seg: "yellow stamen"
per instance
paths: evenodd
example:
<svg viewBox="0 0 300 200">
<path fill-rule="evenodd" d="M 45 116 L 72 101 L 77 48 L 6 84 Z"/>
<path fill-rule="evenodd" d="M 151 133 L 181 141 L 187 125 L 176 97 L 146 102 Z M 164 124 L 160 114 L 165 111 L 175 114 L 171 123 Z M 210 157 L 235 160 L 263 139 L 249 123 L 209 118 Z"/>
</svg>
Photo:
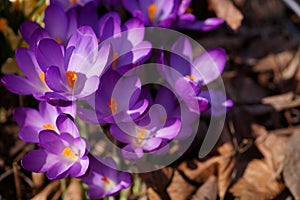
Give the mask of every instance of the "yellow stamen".
<svg viewBox="0 0 300 200">
<path fill-rule="evenodd" d="M 108 101 L 108 105 L 113 115 L 114 114 L 117 112 L 117 108 L 118 106 L 115 98 L 111 98 L 109 102 Z"/>
<path fill-rule="evenodd" d="M 188 7 L 185 12 L 186 13 L 192 13 L 193 11 L 194 10 L 190 7 Z"/>
<path fill-rule="evenodd" d="M 104 176 L 100 179 L 107 185 L 110 185 L 110 182 L 106 176 Z"/>
<path fill-rule="evenodd" d="M 151 4 L 148 8 L 148 12 L 149 18 L 151 22 L 154 22 L 155 17 L 155 13 L 157 8 L 155 4 Z"/>
<path fill-rule="evenodd" d="M 45 74 L 46 73 L 43 72 L 39 73 L 40 80 L 46 85 L 47 85 L 45 81 Z"/>
<path fill-rule="evenodd" d="M 112 69 L 115 69 L 116 68 L 116 64 L 117 60 L 119 57 L 118 53 L 114 53 L 113 58 Z"/>
<path fill-rule="evenodd" d="M 139 143 L 140 142 L 144 139 L 144 138 L 147 131 L 147 130 L 143 128 L 140 128 L 135 130 L 136 131 L 136 135 Z"/>
<path fill-rule="evenodd" d="M 53 124 L 47 123 L 43 125 L 43 128 L 47 130 L 51 130 L 56 131 L 56 128 Z"/>
<path fill-rule="evenodd" d="M 74 154 L 74 152 L 70 149 L 72 148 L 67 147 L 63 149 L 62 154 L 63 155 L 69 158 L 74 161 L 76 161 L 78 159 L 78 155 Z"/>
<path fill-rule="evenodd" d="M 67 71 L 66 74 L 67 81 L 69 86 L 72 88 L 73 88 L 77 79 L 77 75 L 76 72 L 72 71 Z"/>
<path fill-rule="evenodd" d="M 77 4 L 77 0 L 71 0 L 72 5 L 73 4 Z"/>
<path fill-rule="evenodd" d="M 61 42 L 63 41 L 59 38 L 56 38 L 56 42 L 59 44 L 63 43 Z"/>
<path fill-rule="evenodd" d="M 195 80 L 195 77 L 191 75 L 186 75 L 185 77 L 193 81 Z"/>
<path fill-rule="evenodd" d="M 4 31 L 3 30 L 7 25 L 7 20 L 4 18 L 0 18 L 0 31 Z"/>
</svg>

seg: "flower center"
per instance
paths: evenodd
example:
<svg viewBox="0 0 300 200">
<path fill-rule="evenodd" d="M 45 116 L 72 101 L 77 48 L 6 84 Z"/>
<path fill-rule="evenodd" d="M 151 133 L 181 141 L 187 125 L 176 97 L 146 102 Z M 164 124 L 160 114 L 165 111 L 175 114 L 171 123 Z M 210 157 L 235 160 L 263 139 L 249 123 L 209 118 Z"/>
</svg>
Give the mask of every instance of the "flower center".
<svg viewBox="0 0 300 200">
<path fill-rule="evenodd" d="M 153 4 L 151 4 L 148 8 L 148 12 L 149 18 L 151 22 L 154 22 L 155 17 L 155 13 L 157 8 L 154 2 Z"/>
<path fill-rule="evenodd" d="M 185 12 L 186 13 L 192 13 L 193 11 L 194 10 L 190 7 L 188 7 Z"/>
<path fill-rule="evenodd" d="M 77 2 L 77 0 L 71 0 L 72 5 L 73 4 L 76 4 Z"/>
<path fill-rule="evenodd" d="M 77 75 L 76 72 L 72 71 L 67 71 L 66 74 L 67 81 L 69 86 L 72 88 L 73 88 L 77 79 Z"/>
<path fill-rule="evenodd" d="M 57 36 L 56 41 L 59 45 L 60 44 L 62 43 L 62 40 L 58 37 Z"/>
<path fill-rule="evenodd" d="M 110 182 L 106 176 L 104 176 L 100 179 L 108 186 L 110 185 Z"/>
<path fill-rule="evenodd" d="M 109 102 L 108 101 L 108 105 L 113 115 L 114 114 L 117 112 L 117 108 L 118 106 L 115 98 L 111 98 Z"/>
<path fill-rule="evenodd" d="M 51 130 L 56 131 L 56 128 L 54 124 L 47 123 L 42 126 L 42 127 L 47 130 Z"/>
<path fill-rule="evenodd" d="M 119 57 L 118 53 L 114 53 L 113 58 L 112 69 L 114 69 L 115 71 L 117 60 Z"/>
<path fill-rule="evenodd" d="M 134 131 L 136 132 L 136 136 L 138 140 L 139 143 L 144 139 L 145 135 L 147 132 L 147 130 L 143 128 L 138 128 Z"/>
<path fill-rule="evenodd" d="M 195 80 L 195 77 L 191 75 L 186 75 L 185 77 L 193 81 Z"/>
<path fill-rule="evenodd" d="M 70 147 L 67 147 L 63 149 L 62 154 L 63 155 L 72 160 L 73 161 L 77 161 L 78 159 L 78 154 L 73 152 Z"/>
</svg>

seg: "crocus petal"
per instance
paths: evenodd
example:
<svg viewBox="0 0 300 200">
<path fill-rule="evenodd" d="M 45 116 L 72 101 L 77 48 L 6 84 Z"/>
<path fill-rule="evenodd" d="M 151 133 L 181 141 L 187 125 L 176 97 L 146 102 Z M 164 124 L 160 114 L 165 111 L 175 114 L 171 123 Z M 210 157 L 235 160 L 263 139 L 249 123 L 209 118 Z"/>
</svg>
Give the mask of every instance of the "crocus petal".
<svg viewBox="0 0 300 200">
<path fill-rule="evenodd" d="M 37 83 L 41 81 L 38 75 L 38 71 L 40 71 L 39 66 L 34 56 L 33 52 L 28 49 L 22 48 L 18 48 L 16 51 L 16 58 L 18 65 L 20 68 L 20 69 L 28 79 L 32 80 Z"/>
<path fill-rule="evenodd" d="M 126 9 L 130 12 L 132 12 L 139 9 L 139 6 L 137 1 L 135 0 L 122 0 L 122 3 Z"/>
<path fill-rule="evenodd" d="M 28 126 L 29 127 L 26 126 L 22 127 L 18 134 L 19 137 L 22 141 L 30 143 L 39 143 L 39 139 L 38 134 L 40 129 L 38 129 Z"/>
<path fill-rule="evenodd" d="M 133 146 L 129 144 L 122 148 L 122 154 L 125 159 L 130 160 L 136 160 L 142 158 L 144 154 L 142 148 L 140 147 L 131 147 Z"/>
<path fill-rule="evenodd" d="M 37 60 L 43 71 L 45 72 L 48 67 L 53 66 L 63 67 L 64 66 L 64 62 L 63 53 L 59 44 L 58 44 L 52 39 L 44 39 L 40 41 L 38 45 L 37 50 L 36 57 L 37 55 Z"/>
<path fill-rule="evenodd" d="M 65 37 L 68 25 L 68 19 L 66 15 L 66 14 L 62 8 L 56 5 L 51 4 L 51 5 L 48 6 L 45 11 L 45 19 L 44 17 L 45 28 L 50 34 L 54 39 L 64 40 L 65 38 L 63 37 Z"/>
<path fill-rule="evenodd" d="M 47 154 L 44 150 L 40 149 L 36 150 L 34 150 L 26 154 L 21 161 L 21 165 L 26 169 L 33 172 L 44 172 L 48 170 L 52 167 L 51 166 L 57 162 L 58 162 L 55 157 L 50 154 Z"/>
<path fill-rule="evenodd" d="M 172 121 L 175 121 L 172 124 L 161 129 L 156 132 L 156 137 L 159 137 L 164 139 L 168 139 L 170 140 L 176 137 L 179 132 L 180 128 L 181 128 L 181 124 L 180 120 L 177 119 Z"/>
<path fill-rule="evenodd" d="M 36 29 L 41 28 L 40 25 L 35 22 L 31 21 L 27 21 L 23 23 L 20 26 L 20 31 L 24 40 L 28 43 L 30 43 L 30 40 L 31 36 Z"/>
<path fill-rule="evenodd" d="M 19 76 L 13 75 L 5 75 L 1 80 L 1 81 L 6 88 L 10 91 L 14 93 L 22 95 L 27 95 L 35 93 L 33 92 L 38 92 L 38 87 L 37 89 L 35 84 L 34 86 L 35 83 L 30 81 L 27 79 Z"/>
<path fill-rule="evenodd" d="M 79 28 L 78 28 L 76 32 L 72 35 L 68 43 L 67 48 L 74 46 L 75 47 L 69 61 L 68 70 L 73 71 L 80 72 L 84 69 L 85 72 L 86 70 L 86 65 L 82 64 L 86 62 L 92 63 L 94 62 L 97 56 L 98 50 L 98 44 L 96 36 L 94 32 L 91 27 L 87 26 L 83 26 Z"/>
<path fill-rule="evenodd" d="M 86 155 L 85 157 L 80 159 L 78 162 L 74 163 L 70 169 L 69 170 L 70 175 L 73 177 L 78 177 L 82 176 L 86 173 L 89 166 L 89 159 Z"/>
<path fill-rule="evenodd" d="M 62 113 L 57 117 L 56 124 L 59 131 L 59 132 L 64 133 L 64 132 L 67 133 L 71 134 L 74 138 L 79 137 L 80 137 L 80 135 L 78 131 L 78 129 L 75 123 L 73 118 L 70 115 Z"/>
<path fill-rule="evenodd" d="M 68 173 L 63 173 L 68 171 L 67 170 L 74 164 L 71 162 L 58 162 L 52 166 L 47 172 L 46 175 L 48 179 L 52 180 L 61 179 L 66 177 L 70 174 Z"/>
<path fill-rule="evenodd" d="M 139 43 L 143 41 L 144 37 L 145 29 L 143 24 L 140 19 L 135 18 L 133 18 L 124 23 L 123 28 L 122 26 L 122 31 L 125 31 L 122 35 L 126 34 L 126 38 L 131 42 L 133 46 L 135 46 Z"/>
<path fill-rule="evenodd" d="M 143 142 L 141 148 L 142 146 L 143 150 L 148 151 L 152 151 L 158 148 L 160 145 L 162 141 L 162 139 L 161 138 L 153 137 L 152 138 L 148 138 Z"/>
<path fill-rule="evenodd" d="M 15 108 L 13 112 L 13 115 L 15 120 L 18 124 L 20 126 L 32 126 L 37 127 L 40 126 L 40 128 L 42 128 L 42 126 L 39 125 L 42 125 L 43 124 L 43 120 L 40 114 L 37 110 L 30 108 L 20 107 L 22 108 Z"/>
<path fill-rule="evenodd" d="M 110 130 L 110 131 L 112 135 L 116 139 L 121 142 L 126 143 L 130 143 L 132 142 L 134 138 L 131 134 L 135 134 L 135 130 L 133 126 L 129 126 L 132 128 L 127 128 L 125 123 L 122 127 L 126 127 L 126 128 L 126 130 L 121 130 L 119 126 L 120 125 L 112 124 L 111 123 Z"/>
<path fill-rule="evenodd" d="M 39 135 L 40 145 L 48 152 L 57 155 L 61 155 L 65 146 L 61 139 L 57 133 L 51 130 L 44 130 L 39 133 Z"/>
<path fill-rule="evenodd" d="M 54 66 L 52 66 L 48 68 L 45 74 L 45 80 L 49 88 L 56 92 L 66 92 L 69 90 L 68 85 L 66 81 L 64 83 L 63 79 L 64 80 L 61 73 L 59 68 Z"/>
<path fill-rule="evenodd" d="M 193 63 L 195 67 L 192 68 L 192 75 L 196 74 L 195 75 L 195 77 L 200 75 L 201 76 L 204 83 L 205 84 L 207 84 L 219 77 L 223 70 L 225 66 L 226 62 L 226 54 L 224 50 L 220 48 L 216 48 L 218 49 L 213 49 L 209 50 L 205 53 L 201 54 L 200 56 L 195 59 Z"/>
<path fill-rule="evenodd" d="M 50 104 L 54 106 L 64 107 L 72 105 L 72 101 L 57 93 L 53 92 L 47 92 L 45 95 L 46 101 Z"/>
<path fill-rule="evenodd" d="M 109 38 L 112 39 L 109 37 L 115 37 L 116 35 L 117 34 L 121 32 L 121 27 L 120 29 L 121 21 L 119 14 L 114 12 L 110 12 L 106 14 L 99 20 L 100 34 L 100 40 L 103 41 L 104 41 Z"/>
<path fill-rule="evenodd" d="M 92 94 L 98 89 L 99 81 L 100 81 L 98 76 L 93 76 L 89 78 L 85 81 L 83 89 L 82 89 L 78 95 L 75 96 L 78 98 L 82 98 Z"/>
<path fill-rule="evenodd" d="M 78 108 L 77 114 L 81 120 L 82 120 L 87 123 L 94 124 L 98 124 L 101 122 L 99 122 L 95 111 L 90 109 L 82 108 Z"/>
<path fill-rule="evenodd" d="M 195 30 L 208 31 L 216 29 L 218 27 L 224 23 L 224 20 L 219 18 L 209 18 L 203 21 L 195 21 L 194 23 L 188 24 L 185 27 L 181 27 L 186 29 Z"/>
</svg>

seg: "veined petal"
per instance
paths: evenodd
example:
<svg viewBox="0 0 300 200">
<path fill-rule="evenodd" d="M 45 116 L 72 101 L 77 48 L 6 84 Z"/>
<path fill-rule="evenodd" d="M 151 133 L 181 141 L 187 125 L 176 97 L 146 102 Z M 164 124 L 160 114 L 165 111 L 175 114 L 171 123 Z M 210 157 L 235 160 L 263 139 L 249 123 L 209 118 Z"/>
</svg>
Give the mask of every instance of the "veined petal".
<svg viewBox="0 0 300 200">
<path fill-rule="evenodd" d="M 64 69 L 64 59 L 62 50 L 59 44 L 58 44 L 52 39 L 44 39 L 40 41 L 37 48 L 37 54 L 36 52 L 37 60 L 38 62 L 44 72 L 46 71 L 48 67 L 52 66 L 56 66 L 62 69 Z"/>
<path fill-rule="evenodd" d="M 27 95 L 35 93 L 40 91 L 39 85 L 25 78 L 19 76 L 13 75 L 5 75 L 1 80 L 1 81 L 6 88 L 10 91 L 17 94 L 23 95 Z"/>
<path fill-rule="evenodd" d="M 75 123 L 73 118 L 69 115 L 63 113 L 58 116 L 56 121 L 56 125 L 60 133 L 67 133 L 71 134 L 74 138 L 80 137 L 80 135 L 77 127 Z"/>
</svg>

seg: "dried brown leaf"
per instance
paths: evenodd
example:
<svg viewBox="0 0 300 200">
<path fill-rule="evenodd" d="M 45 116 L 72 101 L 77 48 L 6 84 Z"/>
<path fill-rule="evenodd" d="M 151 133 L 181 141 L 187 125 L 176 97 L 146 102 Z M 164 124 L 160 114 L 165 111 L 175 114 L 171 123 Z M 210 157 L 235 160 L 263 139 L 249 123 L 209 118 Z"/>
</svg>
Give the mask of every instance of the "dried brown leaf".
<svg viewBox="0 0 300 200">
<path fill-rule="evenodd" d="M 220 147 L 218 148 L 218 152 L 221 154 L 222 158 L 218 163 L 218 168 L 217 166 L 218 172 L 218 192 L 220 199 L 224 199 L 225 195 L 232 180 L 232 175 L 235 165 L 236 161 L 234 157 L 233 158 L 234 152 L 234 148 L 232 144 L 230 143 L 225 143 Z"/>
<path fill-rule="evenodd" d="M 229 26 L 234 30 L 237 30 L 240 26 L 242 22 L 243 18 L 243 14 L 238 10 L 232 2 L 233 1 L 227 0 L 208 0 L 209 6 L 210 9 L 215 11 L 217 17 L 224 19 Z"/>
<path fill-rule="evenodd" d="M 283 135 L 267 134 L 268 135 L 261 136 L 257 138 L 256 143 L 257 147 L 263 155 L 267 164 L 273 171 L 278 172 L 278 170 L 281 170 L 284 162 L 285 152 L 285 145 L 286 147 L 288 137 Z"/>
<path fill-rule="evenodd" d="M 197 182 L 206 182 L 209 177 L 215 173 L 216 169 L 216 164 L 222 159 L 219 155 L 218 157 L 213 157 L 203 162 L 200 162 L 196 160 L 193 160 L 193 165 L 196 165 L 192 168 L 191 169 L 188 165 L 188 162 L 184 162 L 180 165 L 178 166 L 178 170 L 179 170 L 187 177 L 191 180 Z"/>
<path fill-rule="evenodd" d="M 167 191 L 169 195 L 172 200 L 185 200 L 189 197 L 190 197 L 193 192 L 194 192 L 196 188 L 185 180 L 180 174 L 176 169 L 174 176 L 171 183 L 167 189 Z"/>
<path fill-rule="evenodd" d="M 286 185 L 289 189 L 293 195 L 295 199 L 299 200 L 300 198 L 300 161 L 299 163 L 300 157 L 300 145 L 299 147 L 300 141 L 300 131 L 295 131 L 293 135 L 289 138 L 285 149 L 285 157 L 283 169 L 283 177 Z"/>
<path fill-rule="evenodd" d="M 79 181 L 79 180 L 72 178 L 70 183 L 68 187 L 65 195 L 64 200 L 82 200 L 82 193 L 83 195 L 82 187 Z"/>
<path fill-rule="evenodd" d="M 216 176 L 210 176 L 210 178 L 198 189 L 196 193 L 191 199 L 192 200 L 213 200 L 217 199 L 217 193 L 218 189 L 217 184 L 217 180 Z"/>
<path fill-rule="evenodd" d="M 295 54 L 291 51 L 284 51 L 277 54 L 270 54 L 263 58 L 259 60 L 253 68 L 254 72 L 258 72 L 275 71 L 281 71 L 286 67 L 287 67 L 289 62 L 293 59 L 294 55 Z"/>
<path fill-rule="evenodd" d="M 47 185 L 44 189 L 32 198 L 32 200 L 46 200 L 51 198 L 49 197 L 52 193 L 53 196 L 56 191 L 60 190 L 60 181 L 56 180 L 57 181 L 53 181 Z"/>
<path fill-rule="evenodd" d="M 278 181 L 274 178 L 276 173 L 264 160 L 253 159 L 248 165 L 243 175 L 243 177 L 238 180 L 229 190 L 233 195 L 241 200 L 245 200 L 256 199 L 260 200 L 269 199 L 276 196 L 284 189 L 284 185 Z"/>
</svg>

